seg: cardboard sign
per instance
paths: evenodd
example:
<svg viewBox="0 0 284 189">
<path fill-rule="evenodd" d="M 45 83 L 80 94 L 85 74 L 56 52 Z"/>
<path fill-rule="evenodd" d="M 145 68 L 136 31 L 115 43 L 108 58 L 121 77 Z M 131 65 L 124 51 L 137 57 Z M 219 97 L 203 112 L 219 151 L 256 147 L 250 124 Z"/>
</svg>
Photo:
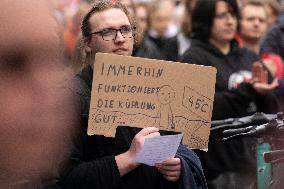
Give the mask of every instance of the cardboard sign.
<svg viewBox="0 0 284 189">
<path fill-rule="evenodd" d="M 191 148 L 203 149 L 207 148 L 211 122 L 211 116 L 214 96 L 216 75 L 216 69 L 211 67 L 199 66 L 190 64 L 123 56 L 109 54 L 97 53 L 94 67 L 94 71 L 88 127 L 88 135 L 104 135 L 110 137 L 114 137 L 117 126 L 129 126 L 142 128 L 152 126 L 158 127 L 161 130 L 175 131 L 184 133 L 183 144 L 187 145 Z"/>
</svg>

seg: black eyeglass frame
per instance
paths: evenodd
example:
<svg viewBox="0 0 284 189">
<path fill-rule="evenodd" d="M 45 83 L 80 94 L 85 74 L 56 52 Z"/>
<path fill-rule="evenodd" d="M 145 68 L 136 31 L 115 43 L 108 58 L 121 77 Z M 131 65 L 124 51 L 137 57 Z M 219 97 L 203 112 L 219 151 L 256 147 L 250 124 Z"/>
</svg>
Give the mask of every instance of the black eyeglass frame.
<svg viewBox="0 0 284 189">
<path fill-rule="evenodd" d="M 106 41 L 112 41 L 110 40 L 105 40 L 104 35 L 103 37 L 103 33 L 106 29 L 111 30 L 116 32 L 114 38 L 112 39 L 113 41 L 116 40 L 117 36 L 117 32 L 119 31 L 123 37 L 124 39 L 125 37 L 122 31 L 120 31 L 126 28 L 123 27 L 119 29 L 109 28 L 103 29 L 99 31 L 90 33 L 89 35 L 92 36 L 90 35 L 95 35 L 100 34 L 103 40 Z M 133 33 L 132 34 L 131 36 L 133 36 L 128 38 L 131 38 L 135 36 L 135 33 L 136 27 L 129 26 L 130 30 L 129 32 Z"/>
</svg>

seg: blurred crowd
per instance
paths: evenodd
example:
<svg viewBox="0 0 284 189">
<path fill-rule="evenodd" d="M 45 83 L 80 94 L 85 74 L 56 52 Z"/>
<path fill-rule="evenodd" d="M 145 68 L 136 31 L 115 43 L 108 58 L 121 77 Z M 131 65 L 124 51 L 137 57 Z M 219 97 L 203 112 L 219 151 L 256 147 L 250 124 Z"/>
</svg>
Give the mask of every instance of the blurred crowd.
<svg viewBox="0 0 284 189">
<path fill-rule="evenodd" d="M 127 6 L 137 24 L 136 34 L 137 36 L 134 56 L 151 58 L 178 61 L 180 57 L 191 45 L 190 38 L 194 35 L 191 31 L 191 15 L 195 4 L 197 0 L 124 0 L 120 1 Z M 280 47 L 272 48 L 268 39 L 264 41 L 265 38 L 269 38 L 272 34 L 267 35 L 268 31 L 281 24 L 284 16 L 282 14 L 282 1 L 272 0 L 260 0 L 262 5 L 256 5 L 257 7 L 264 6 L 264 10 L 257 14 L 262 19 L 244 18 L 240 17 L 238 30 L 235 36 L 235 38 L 241 47 L 245 47 L 258 54 L 262 57 L 266 66 L 268 67 L 272 74 L 282 78 L 283 70 L 282 66 L 283 52 L 281 56 Z M 64 52 L 66 64 L 72 64 L 76 68 L 80 68 L 85 62 L 85 57 L 82 51 L 82 43 L 80 33 L 81 22 L 84 14 L 91 8 L 92 0 L 53 0 L 54 8 L 54 13 L 62 29 L 62 34 L 64 42 Z M 244 15 L 256 9 L 246 6 L 248 0 L 238 0 L 239 8 L 246 7 Z"/>
<path fill-rule="evenodd" d="M 53 174 L 52 167 L 58 167 L 58 158 L 63 159 L 68 150 L 68 138 L 73 131 L 70 125 L 75 124 L 72 100 L 72 95 L 63 87 L 68 77 L 78 73 L 84 66 L 94 63 L 88 57 L 81 32 L 82 19 L 91 8 L 93 0 L 49 0 L 47 8 L 36 1 L 27 0 L 27 4 L 32 3 L 29 8 L 25 3 L 16 4 L 8 0 L 1 0 L 0 22 L 4 23 L 0 29 L 0 105 L 1 109 L 0 118 L 0 188 L 6 186 L 5 182 L 14 184 L 12 188 L 20 188 L 26 184 L 21 175 L 36 180 L 43 177 L 47 179 Z M 284 1 L 270 0 L 222 0 L 218 1 L 202 0 L 120 0 L 128 9 L 136 25 L 133 56 L 212 66 L 217 68 L 216 90 L 212 120 L 217 120 L 251 115 L 256 112 L 275 113 L 284 109 Z M 220 133 L 214 133 L 210 135 L 209 149 L 207 153 L 197 151 L 202 163 L 209 188 L 232 188 L 240 184 L 238 188 L 256 188 L 255 151 L 250 149 L 256 144 L 254 140 L 239 140 L 226 143 L 222 143 Z M 39 16 L 45 12 L 53 15 L 52 19 Z M 29 24 L 28 17 L 35 18 Z M 50 161 L 42 162 L 43 158 Z"/>
</svg>

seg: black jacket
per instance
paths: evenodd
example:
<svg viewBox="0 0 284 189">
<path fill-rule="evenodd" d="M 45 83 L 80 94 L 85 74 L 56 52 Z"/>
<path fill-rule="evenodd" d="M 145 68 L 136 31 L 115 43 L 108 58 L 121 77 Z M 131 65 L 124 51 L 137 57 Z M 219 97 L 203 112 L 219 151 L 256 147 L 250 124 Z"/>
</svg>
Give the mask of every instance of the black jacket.
<svg viewBox="0 0 284 189">
<path fill-rule="evenodd" d="M 250 74 L 252 67 L 252 63 L 260 59 L 258 56 L 252 52 L 244 48 L 239 48 L 235 42 L 232 42 L 230 54 L 225 55 L 209 43 L 204 42 L 197 40 L 193 40 L 191 48 L 185 53 L 181 59 L 182 62 L 215 67 L 217 70 L 214 103 L 212 116 L 212 120 L 241 117 L 251 115 L 257 111 L 268 113 L 272 113 L 277 111 L 277 103 L 276 98 L 273 94 L 267 95 L 260 95 L 248 84 L 237 82 L 238 78 L 242 79 L 242 75 Z"/>
<path fill-rule="evenodd" d="M 132 56 L 146 58 L 162 60 L 166 59 L 164 55 L 156 45 L 155 43 L 151 41 L 147 35 L 146 34 L 143 38 L 141 45 L 137 48 L 137 47 L 135 48 L 133 53 Z"/>
<path fill-rule="evenodd" d="M 159 50 L 161 54 L 162 54 L 164 58 L 163 60 L 174 61 L 178 61 L 179 57 L 178 50 L 178 43 L 177 36 L 171 37 L 170 38 L 156 37 L 150 36 L 149 34 L 145 34 L 145 37 L 151 41 L 153 43 L 154 43 Z"/>
<path fill-rule="evenodd" d="M 140 131 L 140 128 L 122 127 L 117 127 L 115 139 L 97 135 L 87 136 L 87 126 L 91 93 L 92 79 L 93 72 L 91 67 L 87 66 L 82 72 L 81 74 L 77 75 L 75 81 L 77 84 L 75 91 L 79 96 L 81 109 L 79 115 L 81 120 L 81 125 L 75 133 L 74 142 L 69 164 L 66 167 L 60 179 L 60 187 L 68 189 L 105 189 L 103 188 L 115 189 L 176 189 L 183 186 L 178 182 L 170 182 L 164 179 L 162 175 L 153 167 L 142 165 L 122 177 L 120 177 L 114 156 L 122 153 L 128 150 L 132 140 L 136 133 Z M 196 189 L 202 183 L 202 179 L 199 175 L 204 175 L 200 164 L 199 159 L 194 156 L 188 156 L 198 168 L 198 176 L 193 177 L 197 179 L 195 187 Z M 182 168 L 187 170 L 187 172 L 191 172 L 190 168 Z"/>
<path fill-rule="evenodd" d="M 242 74 L 246 74 L 251 71 L 253 61 L 258 60 L 258 56 L 246 49 L 240 49 L 234 41 L 231 45 L 231 50 L 226 56 L 209 43 L 195 39 L 192 42 L 192 46 L 183 56 L 181 60 L 183 62 L 201 65 L 212 66 L 217 68 L 217 72 L 215 90 L 214 103 L 213 107 L 212 120 L 241 117 L 250 115 L 257 111 L 262 111 L 268 113 L 274 113 L 277 108 L 276 96 L 272 95 L 259 95 L 249 84 L 235 82 Z M 206 178 L 210 180 L 216 178 L 221 174 L 227 174 L 227 172 L 236 172 L 241 174 L 239 175 L 247 175 L 248 179 L 255 180 L 256 166 L 255 152 L 252 150 L 256 144 L 254 140 L 239 139 L 228 142 L 222 142 L 222 132 L 219 130 L 210 133 L 209 144 L 207 153 L 200 152 L 199 156 L 201 159 Z M 230 188 L 230 183 L 224 183 L 228 184 L 226 188 Z"/>
<path fill-rule="evenodd" d="M 283 60 L 284 60 L 284 15 L 282 14 L 279 18 L 279 20 L 268 32 L 263 42 L 261 49 L 261 53 L 269 52 L 270 53 L 274 53 L 280 55 Z"/>
</svg>

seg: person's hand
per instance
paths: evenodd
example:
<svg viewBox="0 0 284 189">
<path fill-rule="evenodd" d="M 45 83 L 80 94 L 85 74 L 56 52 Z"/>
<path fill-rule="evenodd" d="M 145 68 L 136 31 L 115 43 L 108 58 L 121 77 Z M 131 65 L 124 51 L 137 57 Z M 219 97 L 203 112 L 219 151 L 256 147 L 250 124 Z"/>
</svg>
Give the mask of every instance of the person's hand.
<svg viewBox="0 0 284 189">
<path fill-rule="evenodd" d="M 253 87 L 258 93 L 262 94 L 266 94 L 273 91 L 274 90 L 279 86 L 278 80 L 276 79 L 275 78 L 271 84 L 266 83 L 256 82 L 251 83 Z"/>
<path fill-rule="evenodd" d="M 155 127 L 146 127 L 148 128 L 143 128 L 140 132 L 136 134 L 132 141 L 131 145 L 128 151 L 129 156 L 134 160 L 143 147 L 145 139 L 148 138 L 159 136 L 160 136 L 159 129 Z"/>
<path fill-rule="evenodd" d="M 254 82 L 264 83 L 268 83 L 268 71 L 264 69 L 263 65 L 259 62 L 255 62 L 253 65 L 252 70 L 252 77 L 251 82 L 256 83 Z"/>
<path fill-rule="evenodd" d="M 277 79 L 274 79 L 272 83 L 269 84 L 268 81 L 268 74 L 267 70 L 265 70 L 260 62 L 256 62 L 253 64 L 252 73 L 252 79 L 251 79 L 247 82 L 250 83 L 255 90 L 257 92 L 260 94 L 266 94 L 273 91 L 274 90 L 279 86 L 278 81 Z"/>
<path fill-rule="evenodd" d="M 175 181 L 179 180 L 181 173 L 181 160 L 178 158 L 172 158 L 172 159 L 161 162 L 163 163 L 156 164 L 156 167 L 161 174 L 163 174 L 163 176 L 166 180 L 174 182 Z"/>
<path fill-rule="evenodd" d="M 263 62 L 273 76 L 275 76 L 276 72 L 277 69 L 276 64 L 273 60 L 269 59 L 265 59 L 267 60 L 263 60 Z"/>
<path fill-rule="evenodd" d="M 153 137 L 160 136 L 159 129 L 155 127 L 148 127 L 143 129 L 138 133 L 137 133 L 133 139 L 130 147 L 128 151 L 119 155 L 115 156 L 116 163 L 120 173 L 120 176 L 122 176 L 126 174 L 134 169 L 140 165 L 139 163 L 135 162 L 134 161 L 139 152 L 142 150 L 144 143 L 145 139 L 148 138 Z"/>
</svg>

